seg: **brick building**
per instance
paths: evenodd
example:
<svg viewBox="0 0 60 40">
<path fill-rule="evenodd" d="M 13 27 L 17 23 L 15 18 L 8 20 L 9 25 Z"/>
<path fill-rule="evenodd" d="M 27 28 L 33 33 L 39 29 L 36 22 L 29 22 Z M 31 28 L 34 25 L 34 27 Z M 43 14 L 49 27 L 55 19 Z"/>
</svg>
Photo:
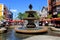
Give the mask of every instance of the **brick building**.
<svg viewBox="0 0 60 40">
<path fill-rule="evenodd" d="M 53 19 L 54 18 L 59 16 L 57 16 L 60 12 L 60 0 L 48 0 L 48 10 L 50 14 L 52 14 Z"/>
</svg>

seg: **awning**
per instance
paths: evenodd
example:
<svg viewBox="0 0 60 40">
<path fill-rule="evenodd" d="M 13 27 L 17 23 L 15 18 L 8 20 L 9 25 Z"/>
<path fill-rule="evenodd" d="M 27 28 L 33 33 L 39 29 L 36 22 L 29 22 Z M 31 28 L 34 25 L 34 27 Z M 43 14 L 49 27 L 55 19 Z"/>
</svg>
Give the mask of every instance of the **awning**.
<svg viewBox="0 0 60 40">
<path fill-rule="evenodd" d="M 60 18 L 53 18 L 50 20 L 55 20 L 60 21 Z"/>
</svg>

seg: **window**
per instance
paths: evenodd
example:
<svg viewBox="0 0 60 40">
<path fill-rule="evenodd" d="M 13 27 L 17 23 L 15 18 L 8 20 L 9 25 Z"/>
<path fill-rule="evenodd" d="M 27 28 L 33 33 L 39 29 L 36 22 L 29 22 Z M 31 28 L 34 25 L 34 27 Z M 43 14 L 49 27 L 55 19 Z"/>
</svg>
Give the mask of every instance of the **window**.
<svg viewBox="0 0 60 40">
<path fill-rule="evenodd" d="M 56 8 L 57 12 L 60 12 L 60 6 L 59 6 L 57 7 Z"/>
<path fill-rule="evenodd" d="M 56 7 L 53 7 L 53 12 L 56 12 Z"/>
<path fill-rule="evenodd" d="M 57 9 L 53 9 L 53 12 L 57 11 L 55 10 Z"/>
<path fill-rule="evenodd" d="M 54 2 L 55 1 L 57 0 L 50 0 Z"/>
<path fill-rule="evenodd" d="M 59 2 L 60 0 L 56 0 L 56 2 Z"/>
</svg>

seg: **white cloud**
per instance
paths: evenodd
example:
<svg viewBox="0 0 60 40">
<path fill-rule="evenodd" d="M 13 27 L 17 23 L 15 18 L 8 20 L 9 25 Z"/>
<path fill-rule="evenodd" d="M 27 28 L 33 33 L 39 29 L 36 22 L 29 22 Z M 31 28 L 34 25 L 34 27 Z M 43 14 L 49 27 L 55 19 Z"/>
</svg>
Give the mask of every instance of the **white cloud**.
<svg viewBox="0 0 60 40">
<path fill-rule="evenodd" d="M 17 10 L 15 9 L 10 9 L 11 12 L 17 12 Z"/>
</svg>

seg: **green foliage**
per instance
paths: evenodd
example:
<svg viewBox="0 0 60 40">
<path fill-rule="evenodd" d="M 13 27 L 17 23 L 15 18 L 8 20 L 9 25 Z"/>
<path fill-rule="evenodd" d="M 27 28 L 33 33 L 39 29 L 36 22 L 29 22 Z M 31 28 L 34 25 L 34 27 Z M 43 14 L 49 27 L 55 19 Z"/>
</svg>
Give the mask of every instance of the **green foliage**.
<svg viewBox="0 0 60 40">
<path fill-rule="evenodd" d="M 28 18 L 28 13 L 23 13 L 23 18 Z"/>
<path fill-rule="evenodd" d="M 52 14 L 50 14 L 50 16 L 49 14 L 47 18 L 51 18 L 52 16 Z M 60 13 L 58 13 L 58 17 L 60 17 Z"/>
<path fill-rule="evenodd" d="M 51 18 L 52 16 L 52 14 L 50 14 L 50 16 L 49 14 L 47 18 Z"/>
<path fill-rule="evenodd" d="M 19 11 L 17 18 L 22 19 L 23 18 L 23 14 L 20 12 Z"/>
<path fill-rule="evenodd" d="M 34 17 L 36 18 L 40 18 L 39 17 L 37 13 L 34 13 Z"/>
<path fill-rule="evenodd" d="M 28 13 L 22 13 L 20 11 L 17 18 L 21 19 L 28 18 Z M 38 13 L 34 13 L 34 17 L 37 18 L 38 18 L 40 17 L 36 14 Z"/>
<path fill-rule="evenodd" d="M 28 18 L 28 13 L 24 13 L 23 16 L 23 18 Z M 38 13 L 34 13 L 34 17 L 37 18 L 38 18 L 40 17 L 36 14 Z"/>
<path fill-rule="evenodd" d="M 60 13 L 58 13 L 58 17 L 60 17 Z"/>
</svg>

